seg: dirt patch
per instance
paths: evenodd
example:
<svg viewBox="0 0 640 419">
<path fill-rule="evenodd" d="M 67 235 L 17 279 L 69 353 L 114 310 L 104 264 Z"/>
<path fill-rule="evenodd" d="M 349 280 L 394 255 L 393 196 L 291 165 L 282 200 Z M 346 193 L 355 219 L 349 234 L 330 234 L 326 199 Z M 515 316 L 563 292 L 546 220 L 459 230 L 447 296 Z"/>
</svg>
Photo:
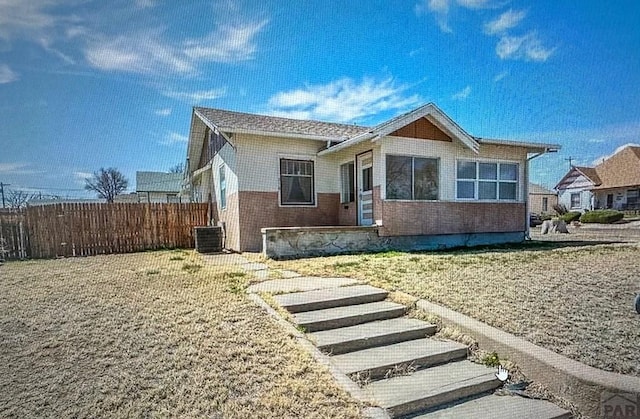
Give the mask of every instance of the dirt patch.
<svg viewBox="0 0 640 419">
<path fill-rule="evenodd" d="M 13 262 L 0 267 L 0 417 L 138 417 L 145 416 L 210 417 L 359 417 L 359 405 L 337 386 L 328 372 L 310 357 L 245 295 L 246 277 L 232 267 L 208 265 L 194 252 L 174 251 L 45 261 Z"/>
<path fill-rule="evenodd" d="M 548 242 L 529 243 L 517 246 L 447 252 L 413 253 L 390 252 L 370 255 L 340 256 L 268 263 L 275 267 L 295 270 L 307 275 L 335 276 L 340 275 L 357 278 L 391 290 L 398 290 L 441 304 L 579 361 L 604 370 L 640 376 L 640 318 L 633 308 L 633 297 L 640 288 L 640 249 L 636 243 L 616 244 L 592 244 L 622 239 L 578 237 L 573 234 L 560 236 L 575 239 L 566 243 Z"/>
</svg>

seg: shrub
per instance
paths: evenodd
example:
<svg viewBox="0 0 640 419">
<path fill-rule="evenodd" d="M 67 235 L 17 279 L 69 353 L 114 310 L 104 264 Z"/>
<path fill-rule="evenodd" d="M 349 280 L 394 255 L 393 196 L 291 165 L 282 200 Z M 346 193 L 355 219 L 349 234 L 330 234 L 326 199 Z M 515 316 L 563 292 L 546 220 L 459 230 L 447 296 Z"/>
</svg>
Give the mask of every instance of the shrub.
<svg viewBox="0 0 640 419">
<path fill-rule="evenodd" d="M 564 214 L 559 217 L 559 218 L 567 223 L 571 223 L 572 221 L 576 221 L 580 219 L 582 214 L 581 212 L 577 211 L 572 211 Z"/>
<path fill-rule="evenodd" d="M 609 224 L 620 220 L 624 217 L 624 213 L 620 212 L 620 211 L 608 209 L 609 210 L 596 210 L 587 212 L 580 217 L 580 221 L 584 223 L 596 223 Z"/>
<path fill-rule="evenodd" d="M 556 204 L 552 206 L 554 207 L 553 208 L 556 213 L 561 216 L 569 212 L 565 204 Z"/>
</svg>

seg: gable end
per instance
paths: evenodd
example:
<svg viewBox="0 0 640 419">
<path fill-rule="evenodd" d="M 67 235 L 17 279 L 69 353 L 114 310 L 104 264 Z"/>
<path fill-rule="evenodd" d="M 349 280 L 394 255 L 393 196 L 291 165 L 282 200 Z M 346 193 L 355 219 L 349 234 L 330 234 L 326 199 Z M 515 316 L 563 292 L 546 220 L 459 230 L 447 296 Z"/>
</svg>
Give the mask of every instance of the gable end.
<svg viewBox="0 0 640 419">
<path fill-rule="evenodd" d="M 452 142 L 452 138 L 446 134 L 432 123 L 425 118 L 420 118 L 415 121 L 391 133 L 390 135 L 394 136 L 421 139 L 441 141 Z"/>
</svg>

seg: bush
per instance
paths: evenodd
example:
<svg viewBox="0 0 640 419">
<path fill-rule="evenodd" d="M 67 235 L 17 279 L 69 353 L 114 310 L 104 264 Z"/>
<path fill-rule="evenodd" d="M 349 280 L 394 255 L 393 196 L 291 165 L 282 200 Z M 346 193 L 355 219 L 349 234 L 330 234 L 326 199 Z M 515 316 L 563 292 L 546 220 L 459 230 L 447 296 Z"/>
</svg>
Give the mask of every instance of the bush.
<svg viewBox="0 0 640 419">
<path fill-rule="evenodd" d="M 564 214 L 559 217 L 559 219 L 563 220 L 567 224 L 573 222 L 571 221 L 576 221 L 580 219 L 582 214 L 581 212 L 577 211 L 572 211 Z"/>
<path fill-rule="evenodd" d="M 596 210 L 587 212 L 580 217 L 580 221 L 583 223 L 597 223 L 608 224 L 613 223 L 620 220 L 624 217 L 624 213 L 616 210 L 612 210 Z"/>
<path fill-rule="evenodd" d="M 556 213 L 561 216 L 569 212 L 565 204 L 556 204 L 552 206 L 554 207 L 553 208 Z"/>
</svg>

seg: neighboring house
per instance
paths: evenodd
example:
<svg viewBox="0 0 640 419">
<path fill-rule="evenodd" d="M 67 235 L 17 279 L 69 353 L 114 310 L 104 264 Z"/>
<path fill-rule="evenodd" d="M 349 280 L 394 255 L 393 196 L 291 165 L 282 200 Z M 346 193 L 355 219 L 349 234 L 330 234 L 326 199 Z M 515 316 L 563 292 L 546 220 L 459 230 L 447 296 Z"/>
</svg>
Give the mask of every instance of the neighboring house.
<svg viewBox="0 0 640 419">
<path fill-rule="evenodd" d="M 640 209 L 640 146 L 626 146 L 607 159 L 593 168 L 573 166 L 555 187 L 559 194 L 559 203 L 566 205 L 570 210 L 577 210 L 606 209 L 610 208 L 622 210 L 631 209 Z"/>
<path fill-rule="evenodd" d="M 150 172 L 144 171 L 138 171 L 136 174 L 136 192 L 138 196 L 138 201 L 144 203 L 171 203 L 188 202 L 188 197 L 185 202 L 185 197 L 181 196 L 183 177 L 183 173 Z"/>
<path fill-rule="evenodd" d="M 197 202 L 210 202 L 212 222 L 224 225 L 226 247 L 240 251 L 259 251 L 262 247 L 261 228 L 273 227 L 338 226 L 377 226 L 377 234 L 403 248 L 418 248 L 424 240 L 446 236 L 448 243 L 463 245 L 474 239 L 474 243 L 516 242 L 524 240 L 528 227 L 527 201 L 528 169 L 527 155 L 559 150 L 559 146 L 477 138 L 470 135 L 433 104 L 428 104 L 371 128 L 360 126 L 266 116 L 197 107 L 193 109 L 187 154 L 187 174 L 193 199 Z"/>
<path fill-rule="evenodd" d="M 536 184 L 530 183 L 528 191 L 529 197 L 529 212 L 536 214 L 544 214 L 553 212 L 553 208 L 558 202 L 557 192 L 545 188 Z"/>
</svg>

